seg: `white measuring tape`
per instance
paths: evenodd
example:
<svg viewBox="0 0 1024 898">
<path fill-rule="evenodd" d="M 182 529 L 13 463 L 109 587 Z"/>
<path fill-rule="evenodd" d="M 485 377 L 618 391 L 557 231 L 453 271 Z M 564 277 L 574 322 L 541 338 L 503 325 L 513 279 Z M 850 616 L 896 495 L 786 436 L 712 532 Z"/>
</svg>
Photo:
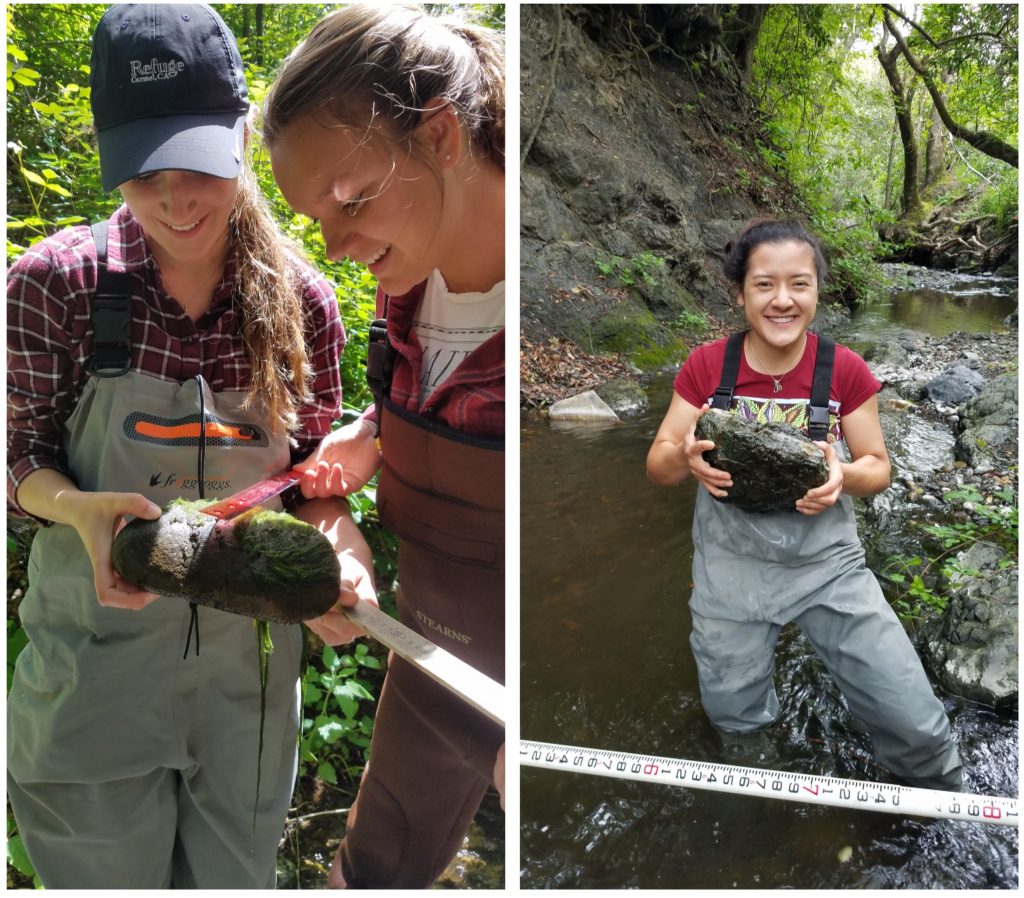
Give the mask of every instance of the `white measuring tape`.
<svg viewBox="0 0 1024 898">
<path fill-rule="evenodd" d="M 809 774 L 768 770 L 520 740 L 519 757 L 521 765 L 683 787 L 913 816 L 922 816 L 1001 825 L 1019 825 L 1017 799 L 985 796 L 834 778 Z"/>
</svg>

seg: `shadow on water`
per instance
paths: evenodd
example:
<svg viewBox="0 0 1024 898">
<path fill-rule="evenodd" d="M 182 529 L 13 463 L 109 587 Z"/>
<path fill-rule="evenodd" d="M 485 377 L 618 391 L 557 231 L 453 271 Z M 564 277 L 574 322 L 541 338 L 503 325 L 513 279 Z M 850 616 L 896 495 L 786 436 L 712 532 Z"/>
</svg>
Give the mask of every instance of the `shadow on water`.
<svg viewBox="0 0 1024 898">
<path fill-rule="evenodd" d="M 796 627 L 784 628 L 776 658 L 776 683 L 783 706 L 780 720 L 757 739 L 730 745 L 710 726 L 700 704 L 696 670 L 689 647 L 690 531 L 695 486 L 661 489 L 647 482 L 643 461 L 672 393 L 670 375 L 650 385 L 651 412 L 614 429 L 555 432 L 543 418 L 523 418 L 521 433 L 521 733 L 524 739 L 858 779 L 893 782 L 873 760 L 870 742 L 852 718 L 838 690 Z M 1017 884 L 1017 829 L 928 820 L 673 788 L 530 768 L 521 768 L 521 887 L 526 888 L 1015 888 Z M 967 775 L 969 791 L 998 795 L 1017 795 L 1017 718 L 944 697 Z M 929 435 L 912 429 L 904 434 L 910 451 Z"/>
</svg>

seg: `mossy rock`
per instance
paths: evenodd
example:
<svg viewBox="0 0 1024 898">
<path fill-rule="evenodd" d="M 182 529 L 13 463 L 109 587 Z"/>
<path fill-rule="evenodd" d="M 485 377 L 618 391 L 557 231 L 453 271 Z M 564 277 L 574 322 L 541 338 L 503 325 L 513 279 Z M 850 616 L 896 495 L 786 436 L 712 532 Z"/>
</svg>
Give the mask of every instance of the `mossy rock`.
<svg viewBox="0 0 1024 898">
<path fill-rule="evenodd" d="M 681 359 L 684 353 L 682 341 L 647 310 L 625 303 L 622 307 L 606 315 L 595 324 L 593 336 L 595 346 L 599 351 L 621 353 L 642 371 L 657 370 Z"/>
<path fill-rule="evenodd" d="M 330 541 L 313 526 L 285 514 L 257 508 L 224 522 L 203 513 L 200 509 L 208 503 L 178 500 L 166 507 L 158 520 L 134 519 L 116 535 L 112 549 L 112 564 L 117 573 L 127 581 L 155 594 L 179 598 L 260 620 L 289 624 L 317 618 L 333 606 L 339 596 L 341 567 Z"/>
<path fill-rule="evenodd" d="M 829 475 L 828 465 L 821 450 L 801 432 L 786 424 L 759 424 L 720 410 L 711 409 L 699 418 L 695 430 L 696 439 L 713 441 L 715 448 L 703 453 L 703 457 L 711 466 L 730 473 L 734 484 L 727 489 L 728 496 L 717 500 L 735 505 L 748 511 L 795 511 L 795 502 L 809 490 L 825 483 Z"/>
</svg>

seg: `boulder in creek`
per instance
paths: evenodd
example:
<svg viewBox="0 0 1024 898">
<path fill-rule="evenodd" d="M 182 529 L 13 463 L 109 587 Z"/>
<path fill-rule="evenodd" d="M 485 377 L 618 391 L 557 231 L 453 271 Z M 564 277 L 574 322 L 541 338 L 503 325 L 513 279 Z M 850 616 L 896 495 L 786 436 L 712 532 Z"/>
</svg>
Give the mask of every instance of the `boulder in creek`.
<svg viewBox="0 0 1024 898">
<path fill-rule="evenodd" d="M 728 496 L 719 500 L 750 511 L 794 511 L 795 502 L 809 490 L 826 482 L 829 475 L 828 465 L 821 450 L 799 431 L 786 424 L 759 424 L 720 410 L 711 409 L 698 419 L 695 434 L 698 439 L 713 441 L 715 448 L 702 454 L 704 459 L 715 468 L 727 471 L 732 475 L 733 485 L 727 490 Z"/>
<path fill-rule="evenodd" d="M 1015 462 L 1017 456 L 1018 404 L 1018 382 L 1016 376 L 1003 375 L 988 383 L 975 398 L 966 403 L 961 409 L 960 433 L 956 441 L 955 456 L 979 472 L 985 472 L 1004 469 Z"/>
<path fill-rule="evenodd" d="M 946 609 L 941 616 L 922 625 L 920 634 L 922 659 L 942 688 L 952 694 L 995 708 L 1014 708 L 1018 702 L 1018 567 L 998 568 L 998 564 L 1004 553 L 994 545 L 980 542 L 957 556 L 962 568 L 978 572 L 959 577 L 952 583 Z"/>
<path fill-rule="evenodd" d="M 958 406 L 974 398 L 985 384 L 985 378 L 976 371 L 962 364 L 958 364 L 947 369 L 925 385 L 923 393 L 925 397 L 937 403 L 954 406 Z"/>
<path fill-rule="evenodd" d="M 640 414 L 646 411 L 649 405 L 649 401 L 646 393 L 638 382 L 625 378 L 616 378 L 598 386 L 595 393 L 619 416 Z"/>
<path fill-rule="evenodd" d="M 204 502 L 174 501 L 154 520 L 134 519 L 117 534 L 112 547 L 112 566 L 123 579 L 157 595 L 178 598 L 260 620 L 289 624 L 317 618 L 334 605 L 340 593 L 340 564 L 330 541 L 314 527 L 287 514 L 255 508 L 225 522 L 200 512 Z"/>
</svg>

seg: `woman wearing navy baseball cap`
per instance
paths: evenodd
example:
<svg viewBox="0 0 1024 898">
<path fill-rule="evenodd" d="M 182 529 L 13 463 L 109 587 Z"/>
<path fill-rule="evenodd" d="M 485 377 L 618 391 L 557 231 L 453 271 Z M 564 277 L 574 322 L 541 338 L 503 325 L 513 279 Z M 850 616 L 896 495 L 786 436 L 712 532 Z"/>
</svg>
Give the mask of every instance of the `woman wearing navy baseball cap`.
<svg viewBox="0 0 1024 898">
<path fill-rule="evenodd" d="M 236 40 L 208 6 L 146 4 L 111 7 L 93 35 L 91 94 L 104 189 L 119 189 L 125 203 L 101 226 L 69 228 L 32 246 L 8 274 L 8 507 L 42 521 L 29 562 L 29 587 L 19 609 L 30 643 L 18 658 L 8 702 L 8 794 L 30 857 L 46 888 L 273 888 L 276 850 L 290 801 L 297 759 L 300 628 L 273 626 L 274 653 L 267 686 L 258 804 L 256 794 L 261 708 L 257 647 L 251 620 L 146 593 L 118 579 L 110 564 L 111 537 L 126 514 L 153 519 L 170 499 L 227 496 L 311 454 L 341 410 L 339 358 L 344 336 L 332 287 L 286 243 L 274 225 L 244 157 L 248 96 Z M 328 531 L 339 547 L 346 587 L 340 601 L 373 598 L 369 551 L 340 504 L 313 500 L 298 513 Z M 138 420 L 170 426 L 139 429 Z"/>
</svg>

